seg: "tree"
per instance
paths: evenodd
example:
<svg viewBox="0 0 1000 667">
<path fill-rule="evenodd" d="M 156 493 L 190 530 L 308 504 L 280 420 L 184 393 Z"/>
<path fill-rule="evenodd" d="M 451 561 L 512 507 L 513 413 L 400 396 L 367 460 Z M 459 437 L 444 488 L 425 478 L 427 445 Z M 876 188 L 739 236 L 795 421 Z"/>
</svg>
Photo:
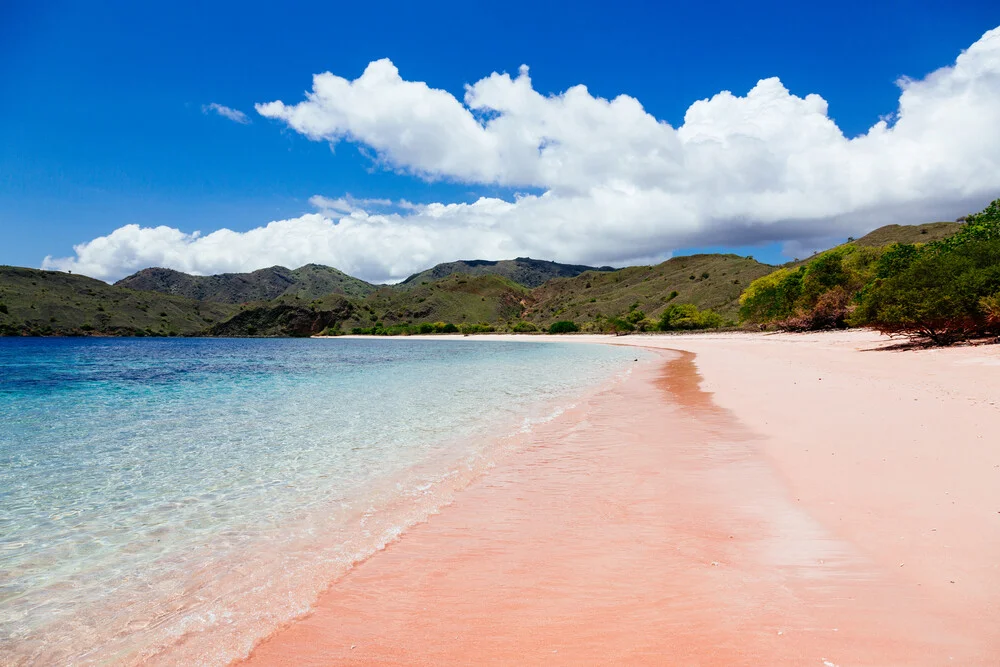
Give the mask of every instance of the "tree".
<svg viewBox="0 0 1000 667">
<path fill-rule="evenodd" d="M 579 331 L 579 328 L 574 321 L 558 321 L 549 326 L 549 334 L 556 334 L 571 333 Z"/>
<path fill-rule="evenodd" d="M 998 305 L 994 300 L 1000 292 L 1000 236 L 995 240 L 970 239 L 958 244 L 934 244 L 918 249 L 902 261 L 897 257 L 880 268 L 879 276 L 859 294 L 859 305 L 851 323 L 872 326 L 883 333 L 905 335 L 915 339 L 925 339 L 937 345 L 945 345 L 974 336 L 1000 334 L 1000 320 L 994 307 Z"/>
</svg>

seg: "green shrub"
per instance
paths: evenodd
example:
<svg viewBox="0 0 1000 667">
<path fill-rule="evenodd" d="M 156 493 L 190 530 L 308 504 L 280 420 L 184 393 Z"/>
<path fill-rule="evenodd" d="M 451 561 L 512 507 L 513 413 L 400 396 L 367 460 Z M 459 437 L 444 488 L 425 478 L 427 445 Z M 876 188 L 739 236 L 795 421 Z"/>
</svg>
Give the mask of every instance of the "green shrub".
<svg viewBox="0 0 1000 667">
<path fill-rule="evenodd" d="M 911 244 L 891 244 L 880 256 L 875 266 L 875 278 L 887 278 L 900 273 L 904 271 L 917 259 L 919 252 L 918 246 Z"/>
<path fill-rule="evenodd" d="M 881 265 L 905 261 L 906 247 L 901 250 L 848 246 L 821 253 L 804 265 L 796 268 L 781 269 L 751 282 L 740 298 L 740 319 L 745 322 L 764 324 L 776 324 L 781 328 L 791 330 L 809 330 L 844 327 L 854 307 L 852 300 L 855 294 L 877 274 Z"/>
<path fill-rule="evenodd" d="M 929 245 L 919 249 L 905 262 L 896 263 L 864 289 L 859 296 L 859 305 L 851 323 L 870 326 L 886 334 L 899 334 L 943 345 L 974 336 L 1000 334 L 1000 325 L 997 321 L 994 300 L 1000 291 L 1000 236 L 995 240 L 972 240 L 957 244 Z"/>
<path fill-rule="evenodd" d="M 807 264 L 802 275 L 800 301 L 805 301 L 799 306 L 806 306 L 816 301 L 820 295 L 832 288 L 845 285 L 849 280 L 844 267 L 844 260 L 845 250 L 837 249 L 822 254 Z"/>
<path fill-rule="evenodd" d="M 848 318 L 853 310 L 851 305 L 852 295 L 844 287 L 837 285 L 830 289 L 822 292 L 811 307 L 799 310 L 795 315 L 778 321 L 778 326 L 784 330 L 793 331 L 811 331 L 836 328 L 846 328 Z"/>
<path fill-rule="evenodd" d="M 694 304 L 672 304 L 665 309 L 661 316 L 658 327 L 662 331 L 693 330 L 723 327 L 724 321 L 720 315 L 709 309 L 700 312 Z"/>
<path fill-rule="evenodd" d="M 980 301 L 980 307 L 990 326 L 1000 326 L 1000 291 L 995 294 L 987 297 L 983 297 Z"/>
<path fill-rule="evenodd" d="M 512 332 L 521 333 L 537 332 L 538 328 L 535 324 L 525 321 L 519 321 L 511 327 Z"/>
<path fill-rule="evenodd" d="M 8 308 L 6 304 L 2 303 L 0 303 L 0 313 L 4 314 L 8 314 Z"/>
<path fill-rule="evenodd" d="M 464 334 L 489 333 L 495 331 L 494 327 L 485 323 L 462 323 L 458 328 L 460 332 Z"/>
<path fill-rule="evenodd" d="M 578 325 L 572 321 L 567 321 L 558 321 L 552 324 L 549 328 L 549 334 L 558 334 L 571 333 L 579 331 Z"/>
<path fill-rule="evenodd" d="M 641 332 L 656 331 L 659 327 L 659 321 L 649 318 L 645 318 L 634 324 L 636 329 L 636 330 Z"/>
<path fill-rule="evenodd" d="M 805 273 L 805 266 L 794 269 L 781 269 L 753 281 L 741 295 L 739 300 L 740 306 L 739 313 L 741 320 L 757 323 L 762 323 L 790 317 L 795 313 L 795 305 L 802 293 L 802 284 Z"/>
<path fill-rule="evenodd" d="M 636 326 L 625 318 L 611 317 L 607 318 L 601 317 L 594 321 L 592 329 L 602 333 L 609 333 L 618 334 L 632 332 Z"/>
<path fill-rule="evenodd" d="M 624 319 L 630 324 L 635 325 L 647 317 L 644 312 L 633 307 L 628 314 Z"/>
<path fill-rule="evenodd" d="M 934 242 L 931 246 L 939 250 L 951 250 L 970 243 L 1000 241 L 1000 198 L 992 202 L 981 212 L 968 216 L 965 223 L 957 233 L 947 238 Z"/>
</svg>

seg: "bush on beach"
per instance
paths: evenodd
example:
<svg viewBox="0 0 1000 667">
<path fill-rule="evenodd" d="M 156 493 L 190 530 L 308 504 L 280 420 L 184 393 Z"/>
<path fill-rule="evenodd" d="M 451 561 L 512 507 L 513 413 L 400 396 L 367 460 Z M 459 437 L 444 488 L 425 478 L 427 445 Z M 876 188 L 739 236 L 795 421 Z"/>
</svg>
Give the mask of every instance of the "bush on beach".
<svg viewBox="0 0 1000 667">
<path fill-rule="evenodd" d="M 660 318 L 658 328 L 662 331 L 697 330 L 723 327 L 724 323 L 723 317 L 709 309 L 700 310 L 693 304 L 671 304 L 663 312 Z"/>
<path fill-rule="evenodd" d="M 822 254 L 801 267 L 781 269 L 752 282 L 740 297 L 741 321 L 790 330 L 809 330 L 867 325 L 885 334 L 906 336 L 915 341 L 944 345 L 972 338 L 1000 335 L 1000 198 L 979 213 L 968 216 L 962 228 L 952 236 L 925 244 L 894 244 L 880 249 L 845 245 Z"/>
<path fill-rule="evenodd" d="M 540 329 L 533 323 L 521 320 L 517 322 L 511 327 L 511 331 L 517 333 L 527 333 L 536 332 Z"/>
<path fill-rule="evenodd" d="M 459 328 L 451 323 L 442 322 L 411 324 L 402 324 L 387 326 L 376 321 L 372 327 L 355 327 L 350 330 L 352 335 L 398 336 L 459 333 Z"/>
<path fill-rule="evenodd" d="M 458 328 L 461 333 L 466 335 L 480 333 L 490 333 L 495 331 L 494 327 L 486 323 L 462 323 Z"/>
<path fill-rule="evenodd" d="M 944 345 L 974 337 L 1000 334 L 1000 318 L 997 311 L 1000 299 L 1000 240 L 992 241 L 976 241 L 958 245 L 923 248 L 902 268 L 896 272 L 876 279 L 858 295 L 859 306 L 854 321 L 890 335 L 902 335 L 915 339 L 923 339 L 937 345 Z"/>
<path fill-rule="evenodd" d="M 572 321 L 567 321 L 558 321 L 552 324 L 549 328 L 549 333 L 552 334 L 574 333 L 579 331 L 578 325 Z"/>
</svg>

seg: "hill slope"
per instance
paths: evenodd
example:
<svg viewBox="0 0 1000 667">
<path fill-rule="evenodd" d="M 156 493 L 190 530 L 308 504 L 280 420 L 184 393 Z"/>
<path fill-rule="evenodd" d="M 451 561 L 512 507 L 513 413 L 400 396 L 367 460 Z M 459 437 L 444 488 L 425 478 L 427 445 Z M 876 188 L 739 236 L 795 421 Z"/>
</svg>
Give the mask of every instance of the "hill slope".
<svg viewBox="0 0 1000 667">
<path fill-rule="evenodd" d="M 850 243 L 861 246 L 878 247 L 889 245 L 893 243 L 924 243 L 936 241 L 952 235 L 962 228 L 963 223 L 955 222 L 934 222 L 917 225 L 900 225 L 894 224 L 881 227 Z"/>
<path fill-rule="evenodd" d="M 466 260 L 439 264 L 429 269 L 411 276 L 398 285 L 402 288 L 408 288 L 425 283 L 433 282 L 454 274 L 464 274 L 470 276 L 493 275 L 500 276 L 522 286 L 531 288 L 537 287 L 554 278 L 573 277 L 587 271 L 614 271 L 613 267 L 602 267 L 598 268 L 582 265 L 571 265 L 522 257 L 511 260 Z"/>
<path fill-rule="evenodd" d="M 133 289 L 152 291 L 206 301 L 233 304 L 270 300 L 287 295 L 309 300 L 336 293 L 352 296 L 364 296 L 374 291 L 375 286 L 330 267 L 314 264 L 309 264 L 294 270 L 279 266 L 270 267 L 249 273 L 234 273 L 205 276 L 192 275 L 170 269 L 158 268 L 145 269 L 119 281 L 114 285 Z"/>
<path fill-rule="evenodd" d="M 342 321 L 350 319 L 355 309 L 355 303 L 342 295 L 330 295 L 322 300 L 322 307 L 316 300 L 308 307 L 294 303 L 294 299 L 287 299 L 244 309 L 229 319 L 214 325 L 203 333 L 207 336 L 232 337 L 258 337 L 267 336 L 290 337 L 304 337 L 318 334 L 327 329 L 340 330 Z"/>
<path fill-rule="evenodd" d="M 636 308 L 655 320 L 669 304 L 693 304 L 700 309 L 711 309 L 731 321 L 736 321 L 740 294 L 753 281 L 778 269 L 741 256 L 715 254 L 677 257 L 657 265 L 605 270 L 522 258 L 512 260 L 451 262 L 414 275 L 398 286 L 375 286 L 322 265 L 307 265 L 293 271 L 277 266 L 247 274 L 193 276 L 165 269 L 145 269 L 113 286 L 79 275 L 0 266 L 0 335 L 69 335 L 92 334 L 149 335 L 308 335 L 323 330 L 346 331 L 438 322 L 466 325 L 481 323 L 512 326 L 522 319 L 543 327 L 561 319 L 586 324 L 602 318 L 621 317 Z M 926 242 L 945 238 L 963 227 L 960 223 L 931 223 L 911 226 L 888 225 L 836 248 L 880 247 L 893 243 Z M 817 257 L 784 265 L 792 269 Z M 244 302 L 258 302 L 252 306 L 236 307 Z"/>
<path fill-rule="evenodd" d="M 599 315 L 611 317 L 623 315 L 635 304 L 650 317 L 656 317 L 671 303 L 691 303 L 702 309 L 711 309 L 728 319 L 736 319 L 739 295 L 750 282 L 773 271 L 775 267 L 736 255 L 706 254 L 673 258 L 656 266 L 627 267 L 611 273 L 588 272 L 573 278 L 550 281 L 532 292 L 533 303 L 523 317 L 544 326 L 558 320 L 590 321 Z"/>
<path fill-rule="evenodd" d="M 214 323 L 228 318 L 238 310 L 234 306 L 193 300 L 154 292 L 143 292 L 111 285 L 88 277 L 58 272 L 5 266 L 0 266 L 0 335 L 77 335 L 98 334 L 131 335 L 189 335 L 198 333 Z"/>
</svg>

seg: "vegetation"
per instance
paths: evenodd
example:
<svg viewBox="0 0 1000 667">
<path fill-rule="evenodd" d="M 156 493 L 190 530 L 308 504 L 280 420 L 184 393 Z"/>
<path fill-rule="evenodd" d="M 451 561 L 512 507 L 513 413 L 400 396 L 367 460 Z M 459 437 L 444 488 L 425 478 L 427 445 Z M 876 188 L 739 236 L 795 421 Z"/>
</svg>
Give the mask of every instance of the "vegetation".
<svg viewBox="0 0 1000 667">
<path fill-rule="evenodd" d="M 352 335 L 374 335 L 385 336 L 443 334 L 459 333 L 460 328 L 451 323 L 439 322 L 415 325 L 401 324 L 386 326 L 379 324 L 372 327 L 356 327 L 350 330 Z"/>
<path fill-rule="evenodd" d="M 579 327 L 574 321 L 557 321 L 550 325 L 548 332 L 551 334 L 561 334 L 579 332 Z"/>
<path fill-rule="evenodd" d="M 88 277 L 59 272 L 4 266 L 0 266 L 0 301 L 4 306 L 0 311 L 0 335 L 115 335 L 138 336 L 194 335 L 238 312 L 238 308 L 230 305 L 204 302 L 152 292 L 144 292 L 110 285 Z"/>
<path fill-rule="evenodd" d="M 976 337 L 1000 335 L 1000 206 L 999 198 L 980 213 L 968 217 L 965 227 L 952 236 L 923 246 L 897 245 L 885 252 L 878 264 L 876 277 L 857 295 L 858 308 L 853 322 L 870 326 L 886 334 L 899 334 L 940 345 Z"/>
<path fill-rule="evenodd" d="M 750 284 L 740 299 L 740 317 L 743 321 L 758 324 L 774 324 L 787 330 L 810 330 L 847 327 L 853 296 L 874 277 L 874 267 L 884 250 L 863 245 L 848 244 L 822 253 L 807 263 L 794 268 L 783 268 Z"/>
<path fill-rule="evenodd" d="M 694 304 L 698 309 L 711 309 L 727 320 L 736 320 L 740 294 L 752 281 L 773 271 L 775 267 L 736 255 L 711 254 L 676 257 L 657 265 L 629 267 L 613 272 L 588 272 L 572 278 L 552 280 L 532 291 L 523 318 L 545 327 L 560 319 L 593 323 L 598 331 L 610 318 L 626 320 L 633 311 L 640 311 L 655 324 L 669 304 L 674 302 Z M 651 330 L 648 326 L 639 326 L 640 320 L 632 323 L 636 329 Z"/>
<path fill-rule="evenodd" d="M 371 329 L 380 326 L 383 330 L 398 326 L 402 332 L 408 326 L 439 322 L 452 322 L 457 327 L 479 325 L 494 327 L 519 320 L 530 297 L 529 290 L 503 277 L 494 275 L 473 276 L 454 274 L 434 282 L 417 285 L 405 290 L 383 286 L 363 300 L 356 300 L 357 307 L 350 322 L 344 323 L 347 328 Z"/>
<path fill-rule="evenodd" d="M 747 257 L 714 254 L 677 257 L 654 266 L 601 269 L 527 259 L 456 262 L 439 265 L 396 286 L 375 286 L 328 267 L 309 265 L 293 271 L 278 266 L 250 273 L 200 277 L 163 269 L 145 269 L 113 286 L 81 276 L 0 266 L 0 335 L 157 335 L 292 336 L 356 334 L 393 335 L 506 332 L 530 333 L 690 331 L 732 325 L 737 317 L 746 325 L 804 330 L 864 325 L 941 344 L 973 336 L 1000 334 L 1000 200 L 963 223 L 935 223 L 913 226 L 890 225 L 800 262 L 774 268 Z"/>
<path fill-rule="evenodd" d="M 354 310 L 354 305 L 346 297 L 338 296 L 330 300 L 324 309 L 309 308 L 285 303 L 263 305 L 242 310 L 233 317 L 209 328 L 202 334 L 210 336 L 239 337 L 305 337 L 318 334 L 339 332 L 341 323 L 350 318 Z"/>
<path fill-rule="evenodd" d="M 521 321 L 517 321 L 510 326 L 510 331 L 514 333 L 531 333 L 539 331 L 539 328 L 531 322 Z"/>
<path fill-rule="evenodd" d="M 935 222 L 918 225 L 901 225 L 895 224 L 883 226 L 856 240 L 850 241 L 853 245 L 879 248 L 894 244 L 906 244 L 929 243 L 945 239 L 959 231 L 964 224 L 957 222 Z"/>
<path fill-rule="evenodd" d="M 658 330 L 665 331 L 697 330 L 722 327 L 725 323 L 720 315 L 709 309 L 700 311 L 694 304 L 672 304 L 664 310 L 658 324 Z"/>
<path fill-rule="evenodd" d="M 430 283 L 455 274 L 462 274 L 468 276 L 497 275 L 523 287 L 535 288 L 554 278 L 573 277 L 587 271 L 614 271 L 611 267 L 598 268 L 581 265 L 570 265 L 521 257 L 511 260 L 490 261 L 486 260 L 472 260 L 443 263 L 411 276 L 401 283 L 398 287 L 405 289 L 425 283 Z"/>
<path fill-rule="evenodd" d="M 740 298 L 740 317 L 746 322 L 792 330 L 804 330 L 851 326 L 870 326 L 882 332 L 941 345 L 971 338 L 1000 335 L 1000 200 L 996 200 L 980 213 L 969 216 L 965 223 L 936 223 L 908 229 L 892 226 L 876 230 L 869 237 L 889 238 L 888 234 L 901 230 L 897 238 L 929 238 L 927 243 L 895 242 L 881 248 L 861 239 L 824 252 L 798 267 L 786 267 L 753 282 Z"/>
<path fill-rule="evenodd" d="M 140 271 L 117 282 L 117 286 L 176 295 L 198 300 L 232 304 L 267 301 L 283 297 L 291 297 L 307 301 L 323 297 L 333 293 L 354 297 L 363 297 L 375 291 L 375 286 L 330 267 L 314 264 L 309 264 L 294 270 L 276 266 L 248 273 L 233 273 L 208 276 L 197 276 L 162 268 L 151 268 Z"/>
</svg>

